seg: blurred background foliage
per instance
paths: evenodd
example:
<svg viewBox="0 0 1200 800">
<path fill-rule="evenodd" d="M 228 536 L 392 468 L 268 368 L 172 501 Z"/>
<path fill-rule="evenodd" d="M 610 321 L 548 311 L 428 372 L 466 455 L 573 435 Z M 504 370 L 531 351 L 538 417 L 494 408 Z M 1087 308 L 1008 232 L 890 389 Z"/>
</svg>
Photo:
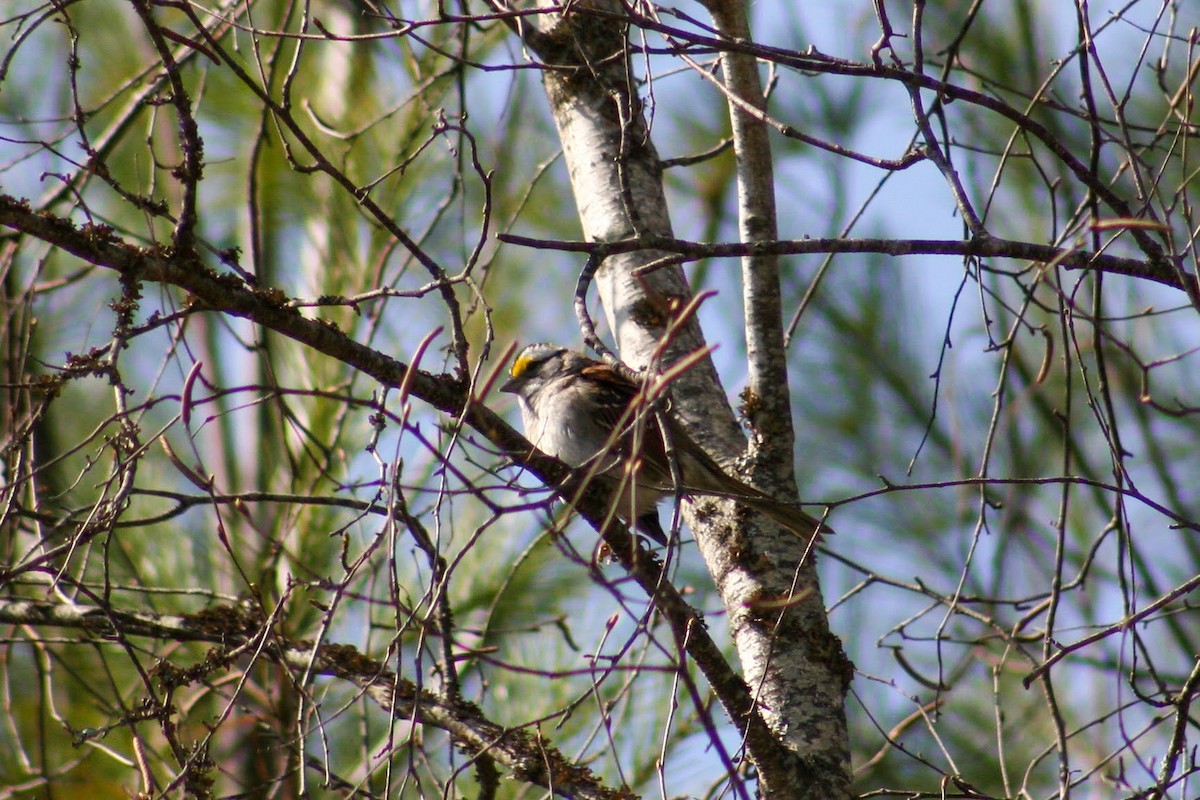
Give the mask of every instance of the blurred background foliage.
<svg viewBox="0 0 1200 800">
<path fill-rule="evenodd" d="M 820 569 L 833 625 L 859 670 L 848 709 L 860 791 L 935 792 L 949 774 L 988 796 L 1049 797 L 1075 783 L 1086 796 L 1136 796 L 1154 783 L 1173 734 L 1175 693 L 1193 691 L 1199 626 L 1188 596 L 1068 656 L 1028 690 L 1021 680 L 1052 653 L 1132 614 L 1197 575 L 1197 314 L 1182 292 L 1141 280 L 1001 259 L 979 263 L 942 255 L 788 257 L 784 282 L 800 483 L 806 501 L 836 504 Z M 258 604 L 285 636 L 353 645 L 412 680 L 444 688 L 443 648 L 452 649 L 463 694 L 504 725 L 531 727 L 612 784 L 655 795 L 661 757 L 668 795 L 717 796 L 726 785 L 702 718 L 677 676 L 678 652 L 642 594 L 593 556 L 595 534 L 547 507 L 545 490 L 503 466 L 484 440 L 336 362 L 234 317 L 197 312 L 182 293 L 145 284 L 129 341 L 113 338 L 122 289 L 114 275 L 33 240 L 5 234 L 3 269 L 6 322 L 5 565 L 10 571 L 65 540 L 109 501 L 129 503 L 108 533 L 2 583 L 4 594 L 186 614 L 220 603 Z M 428 272 L 362 204 L 369 198 L 451 276 L 481 386 L 510 342 L 579 341 L 570 303 L 580 257 L 497 245 L 496 232 L 577 240 L 574 200 L 535 70 L 517 38 L 496 19 L 436 19 L 442 5 L 255 2 L 191 5 L 204 24 L 235 19 L 218 37 L 231 64 L 211 53 L 181 9 L 153 7 L 178 56 L 205 147 L 197 230 L 217 269 L 231 262 L 361 342 L 409 362 L 431 336 L 421 367 L 446 369 L 449 313 Z M 123 797 L 145 790 L 144 763 L 164 796 L 188 760 L 210 759 L 217 796 L 345 795 L 340 779 L 374 796 L 472 795 L 474 772 L 437 731 L 391 722 L 351 687 L 318 677 L 305 686 L 271 663 L 215 672 L 170 694 L 174 738 L 139 713 L 161 660 L 181 668 L 204 661 L 207 645 L 96 639 L 14 626 L 4 634 L 0 774 L 5 796 Z M 1165 222 L 1178 250 L 1193 242 L 1195 110 L 1170 102 L 1197 62 L 1186 35 L 1200 20 L 1188 3 L 1092 7 L 1093 56 L 1082 71 L 1075 9 L 1065 4 L 923 2 L 926 69 L 955 83 L 1023 108 L 1142 214 Z M 153 41 L 130 4 L 98 0 L 47 5 L 11 0 L 2 12 L 6 54 L 0 73 L 0 187 L 76 222 L 109 225 L 126 241 L 168 247 L 174 221 L 146 209 L 155 203 L 179 213 L 181 141 Z M 776 167 L 783 237 L 960 238 L 964 232 L 945 182 L 929 162 L 892 173 L 778 135 Z M 958 100 L 936 117 L 967 192 L 997 237 L 1093 248 L 1086 188 L 1042 146 L 992 112 Z M 882 158 L 899 158 L 916 134 L 906 94 L 898 84 L 772 68 L 771 114 L 812 136 Z M 669 54 L 635 56 L 661 156 L 671 160 L 713 150 L 729 135 L 722 97 Z M 869 2 L 845 0 L 816 6 L 753 5 L 755 29 L 774 45 L 864 60 L 879 31 Z M 734 162 L 728 151 L 666 172 L 677 235 L 711 242 L 737 238 Z M 689 265 L 695 288 L 719 291 L 701 313 L 731 396 L 745 383 L 737 263 L 729 259 Z M 725 621 L 700 558 L 685 543 L 674 572 L 719 637 Z M 445 562 L 440 568 L 383 509 L 403 498 Z M 53 403 L 16 389 L 31 377 L 68 375 Z M 247 85 L 262 87 L 320 153 L 324 167 Z M 457 625 L 453 646 L 440 641 L 432 624 L 444 596 Z M 705 707 L 730 750 L 738 746 L 719 711 Z M 888 2 L 893 24 L 907 29 L 912 9 Z M 73 355 L 111 368 L 64 370 Z M 1111 253 L 1137 254 L 1113 229 Z M 393 19 L 430 21 L 394 35 Z M 892 42 L 910 61 L 914 37 Z M 530 793 L 512 780 L 503 796 Z"/>
</svg>

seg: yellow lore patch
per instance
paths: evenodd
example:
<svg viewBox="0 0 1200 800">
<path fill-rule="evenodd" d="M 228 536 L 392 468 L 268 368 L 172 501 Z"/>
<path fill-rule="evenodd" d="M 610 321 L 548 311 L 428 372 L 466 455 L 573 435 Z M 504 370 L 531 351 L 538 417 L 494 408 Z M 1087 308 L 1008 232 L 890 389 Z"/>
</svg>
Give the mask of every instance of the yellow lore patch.
<svg viewBox="0 0 1200 800">
<path fill-rule="evenodd" d="M 510 373 L 510 377 L 515 378 L 520 378 L 530 367 L 534 363 L 533 359 L 526 356 L 519 356 L 514 362 Z"/>
</svg>

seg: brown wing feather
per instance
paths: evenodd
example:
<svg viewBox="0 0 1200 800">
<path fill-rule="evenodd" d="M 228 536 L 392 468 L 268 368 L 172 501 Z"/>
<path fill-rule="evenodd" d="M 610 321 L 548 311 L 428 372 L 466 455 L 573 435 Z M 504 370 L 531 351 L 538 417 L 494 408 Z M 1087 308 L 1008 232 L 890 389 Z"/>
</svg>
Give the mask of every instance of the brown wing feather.
<svg viewBox="0 0 1200 800">
<path fill-rule="evenodd" d="M 670 467 L 658 422 L 645 403 L 640 387 L 621 376 L 604 363 L 595 363 L 580 371 L 581 376 L 603 385 L 605 401 L 597 404 L 597 417 L 607 428 L 621 430 L 622 434 L 617 445 L 622 457 L 636 452 L 642 462 L 642 480 L 671 488 Z"/>
<path fill-rule="evenodd" d="M 621 458 L 636 451 L 641 460 L 641 480 L 670 492 L 673 486 L 670 464 L 658 417 L 650 412 L 639 387 L 618 374 L 605 364 L 598 363 L 582 368 L 580 375 L 605 386 L 604 401 L 596 404 L 597 418 L 609 429 L 620 428 L 623 432 L 617 445 Z M 758 489 L 729 476 L 716 460 L 701 448 L 695 446 L 688 457 L 701 462 L 720 486 L 690 487 L 685 484 L 681 488 L 685 494 L 716 494 L 739 499 L 804 538 L 833 532 L 797 505 L 780 502 Z M 662 414 L 668 433 L 676 448 L 688 437 L 680 425 L 667 414 Z"/>
</svg>

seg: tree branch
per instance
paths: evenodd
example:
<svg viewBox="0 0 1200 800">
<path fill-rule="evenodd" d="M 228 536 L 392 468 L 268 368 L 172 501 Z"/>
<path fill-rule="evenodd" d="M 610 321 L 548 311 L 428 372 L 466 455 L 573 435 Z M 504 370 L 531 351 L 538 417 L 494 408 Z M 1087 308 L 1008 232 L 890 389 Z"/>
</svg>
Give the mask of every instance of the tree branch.
<svg viewBox="0 0 1200 800">
<path fill-rule="evenodd" d="M 707 631 L 701 615 L 687 603 L 677 589 L 662 577 L 662 565 L 641 547 L 625 527 L 611 520 L 612 487 L 597 478 L 583 486 L 564 464 L 539 452 L 507 423 L 470 394 L 469 388 L 456 378 L 415 369 L 359 343 L 323 321 L 305 318 L 277 288 L 245 286 L 239 279 L 211 271 L 194 252 L 175 253 L 159 247 L 139 248 L 119 240 L 110 228 L 90 225 L 78 227 L 71 221 L 31 210 L 25 202 L 0 194 L 0 224 L 40 239 L 97 266 L 114 270 L 128 280 L 147 280 L 186 289 L 203 308 L 244 318 L 338 360 L 388 386 L 408 386 L 408 393 L 480 432 L 518 464 L 552 488 L 598 530 L 621 563 L 662 613 L 677 641 L 683 642 L 742 736 L 755 753 L 779 747 L 760 716 L 746 686 Z"/>
<path fill-rule="evenodd" d="M 878 253 L 895 256 L 943 255 L 1005 258 L 1054 264 L 1069 269 L 1095 270 L 1148 280 L 1186 292 L 1198 279 L 1193 273 L 1169 268 L 1158 262 L 1099 253 L 1080 248 L 1061 248 L 1043 244 L 992 237 L 975 240 L 877 239 L 813 238 L 746 243 L 742 242 L 702 243 L 679 239 L 646 236 L 617 242 L 595 242 L 550 240 L 503 233 L 497 237 L 507 243 L 527 247 L 571 252 L 607 254 L 649 249 L 685 256 L 689 260 L 717 258 L 738 258 L 758 252 L 788 255 L 843 253 Z"/>
<path fill-rule="evenodd" d="M 541 738 L 520 729 L 507 728 L 487 718 L 476 705 L 428 693 L 347 644 L 325 644 L 315 647 L 303 642 L 293 642 L 263 627 L 263 621 L 234 606 L 215 606 L 193 615 L 161 615 L 148 612 L 46 602 L 0 600 L 0 623 L 40 628 L 53 627 L 84 631 L 103 638 L 134 636 L 181 642 L 207 642 L 219 645 L 192 669 L 159 664 L 157 678 L 172 689 L 202 680 L 211 672 L 221 669 L 238 658 L 260 655 L 289 669 L 296 678 L 306 674 L 331 676 L 351 682 L 390 716 L 443 729 L 473 758 L 486 755 L 505 765 L 516 779 L 535 784 L 561 796 L 607 800 L 629 797 L 627 788 L 604 787 L 588 768 L 573 762 Z"/>
</svg>

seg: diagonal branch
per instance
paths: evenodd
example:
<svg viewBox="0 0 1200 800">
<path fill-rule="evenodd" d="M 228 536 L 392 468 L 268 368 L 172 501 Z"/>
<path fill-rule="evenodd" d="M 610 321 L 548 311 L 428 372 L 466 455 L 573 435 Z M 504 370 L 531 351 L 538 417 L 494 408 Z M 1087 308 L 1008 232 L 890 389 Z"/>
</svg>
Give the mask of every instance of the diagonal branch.
<svg viewBox="0 0 1200 800">
<path fill-rule="evenodd" d="M 433 374 L 407 365 L 363 345 L 323 321 L 306 318 L 277 288 L 247 287 L 235 277 L 214 272 L 193 252 L 172 252 L 158 247 L 142 248 L 121 241 L 109 228 L 91 225 L 79 227 L 67 219 L 33 211 L 25 202 L 0 194 L 0 224 L 49 243 L 88 262 L 117 272 L 126 281 L 149 281 L 185 289 L 202 308 L 244 318 L 338 360 L 388 386 L 408 385 L 408 393 L 478 431 L 518 464 L 551 487 L 597 529 L 625 568 L 652 600 L 669 625 L 676 641 L 686 642 L 687 651 L 707 679 L 715 695 L 753 752 L 769 752 L 779 747 L 758 712 L 746 686 L 707 631 L 702 617 L 661 574 L 661 564 L 638 545 L 625 527 L 610 521 L 611 488 L 594 479 L 583 487 L 564 464 L 539 452 L 506 422 L 471 395 L 469 387 L 454 376 Z"/>
</svg>

